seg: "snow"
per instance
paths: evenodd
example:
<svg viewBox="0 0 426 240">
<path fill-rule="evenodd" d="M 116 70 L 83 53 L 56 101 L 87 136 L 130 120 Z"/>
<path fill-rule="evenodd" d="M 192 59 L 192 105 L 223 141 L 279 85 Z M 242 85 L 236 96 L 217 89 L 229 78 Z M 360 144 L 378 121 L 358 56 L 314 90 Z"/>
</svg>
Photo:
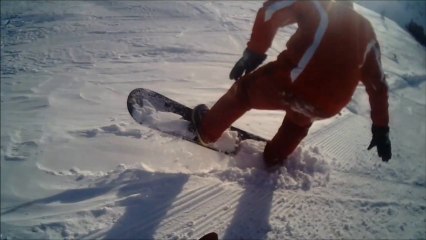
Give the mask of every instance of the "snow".
<svg viewBox="0 0 426 240">
<path fill-rule="evenodd" d="M 380 16 L 381 9 L 370 10 L 358 4 L 355 9 L 369 19 L 375 28 L 383 52 L 382 63 L 390 89 L 390 123 L 393 157 L 389 163 L 383 163 L 374 150 L 366 151 L 371 138 L 368 98 L 362 85 L 358 87 L 351 103 L 338 116 L 314 123 L 307 137 L 290 157 L 287 165 L 274 172 L 264 171 L 262 159 L 263 142 L 243 141 L 237 155 L 233 157 L 198 146 L 171 135 L 159 132 L 155 128 L 180 133 L 184 132 L 188 124 L 173 114 L 156 112 L 148 107 L 141 116 L 142 126 L 134 121 L 127 112 L 125 101 L 129 92 L 138 86 L 151 89 L 192 107 L 202 102 L 210 106 L 233 84 L 228 78 L 229 71 L 244 49 L 260 2 L 208 1 L 172 1 L 168 2 L 110 1 L 1 1 L 1 239 L 91 239 L 96 238 L 197 239 L 211 231 L 217 232 L 220 239 L 280 239 L 295 238 L 312 239 L 363 238 L 426 239 L 426 49 L 421 46 L 396 22 Z M 282 123 L 283 112 L 253 110 L 237 121 L 235 126 L 270 139 Z M 275 59 L 296 26 L 291 26 L 281 30 L 268 53 L 267 61 Z M 227 132 L 219 144 L 223 147 L 233 147 L 235 133 Z M 400 16 L 415 15 L 409 7 Z"/>
<path fill-rule="evenodd" d="M 394 21 L 402 27 L 405 28 L 406 25 L 412 20 L 425 29 L 426 29 L 426 2 L 422 1 L 413 1 L 403 0 L 389 1 L 365 0 L 358 0 L 355 2 L 378 13 L 384 18 L 388 18 Z"/>
</svg>

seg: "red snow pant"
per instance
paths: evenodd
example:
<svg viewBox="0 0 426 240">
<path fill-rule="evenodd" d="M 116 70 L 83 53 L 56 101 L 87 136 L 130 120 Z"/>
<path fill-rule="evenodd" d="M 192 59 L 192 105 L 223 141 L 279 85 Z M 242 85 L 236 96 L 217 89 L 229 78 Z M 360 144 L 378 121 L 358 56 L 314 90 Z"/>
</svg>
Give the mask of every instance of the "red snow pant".
<svg viewBox="0 0 426 240">
<path fill-rule="evenodd" d="M 313 120 L 309 117 L 291 109 L 292 103 L 290 100 L 286 100 L 285 94 L 291 85 L 290 72 L 289 68 L 279 66 L 277 62 L 271 62 L 258 69 L 250 74 L 246 75 L 234 83 L 227 93 L 222 96 L 207 113 L 203 119 L 199 132 L 204 142 L 215 142 L 222 134 L 235 121 L 250 109 L 277 110 L 285 110 L 286 114 L 282 124 L 275 136 L 271 140 L 267 142 L 263 155 L 266 163 L 275 163 L 286 159 L 289 154 L 293 152 L 301 141 L 307 134 Z"/>
</svg>

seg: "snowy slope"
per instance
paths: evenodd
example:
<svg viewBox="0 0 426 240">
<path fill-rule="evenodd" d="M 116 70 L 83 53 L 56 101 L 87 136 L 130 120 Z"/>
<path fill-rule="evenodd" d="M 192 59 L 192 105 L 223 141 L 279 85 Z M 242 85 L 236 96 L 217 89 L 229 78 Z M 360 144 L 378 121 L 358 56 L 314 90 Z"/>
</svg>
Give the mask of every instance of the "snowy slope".
<svg viewBox="0 0 426 240">
<path fill-rule="evenodd" d="M 398 0 L 388 1 L 366 0 L 359 0 L 355 2 L 378 13 L 382 16 L 390 19 L 394 21 L 404 28 L 408 23 L 412 20 L 421 26 L 426 30 L 426 1 Z"/>
<path fill-rule="evenodd" d="M 200 103 L 213 104 L 233 83 L 227 79 L 229 71 L 244 49 L 256 11 L 262 2 L 146 1 L 81 1 L 13 2 L 1 1 L 1 239 L 115 238 L 196 239 L 211 231 L 216 231 L 221 239 L 346 238 L 426 239 L 426 51 L 394 21 L 383 21 L 379 14 L 358 5 L 356 9 L 373 22 L 383 51 L 383 65 L 390 88 L 391 137 L 394 157 L 388 164 L 383 164 L 374 152 L 365 150 L 371 138 L 368 99 L 361 84 L 346 110 L 334 118 L 315 123 L 308 136 L 290 158 L 289 165 L 273 175 L 262 170 L 261 153 L 263 145 L 257 142 L 245 142 L 237 157 L 229 157 L 164 134 L 133 122 L 124 105 L 128 94 L 133 88 L 144 87 L 157 91 L 190 106 Z M 234 125 L 268 138 L 273 136 L 285 113 L 272 111 L 251 111 Z M 267 59 L 273 60 L 295 28 L 291 26 L 280 31 Z M 158 114 L 157 122 L 167 127 L 173 127 L 182 122 Z"/>
</svg>

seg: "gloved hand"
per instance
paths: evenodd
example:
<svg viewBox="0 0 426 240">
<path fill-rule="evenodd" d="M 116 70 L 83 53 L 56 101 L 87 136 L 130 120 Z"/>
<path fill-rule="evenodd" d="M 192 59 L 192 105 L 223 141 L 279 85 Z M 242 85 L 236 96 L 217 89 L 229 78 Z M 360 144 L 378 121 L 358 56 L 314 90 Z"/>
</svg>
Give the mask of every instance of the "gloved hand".
<svg viewBox="0 0 426 240">
<path fill-rule="evenodd" d="M 251 51 L 250 50 L 246 48 L 243 54 L 243 55 L 238 61 L 233 68 L 230 73 L 230 79 L 238 80 L 243 74 L 247 74 L 253 71 L 254 70 L 266 59 L 267 55 L 265 54 L 260 55 Z"/>
<path fill-rule="evenodd" d="M 391 148 L 391 143 L 389 137 L 389 127 L 380 127 L 373 125 L 371 129 L 372 131 L 373 136 L 370 144 L 368 148 L 369 151 L 372 147 L 377 147 L 377 151 L 380 158 L 381 157 L 384 162 L 387 162 L 392 157 Z"/>
</svg>

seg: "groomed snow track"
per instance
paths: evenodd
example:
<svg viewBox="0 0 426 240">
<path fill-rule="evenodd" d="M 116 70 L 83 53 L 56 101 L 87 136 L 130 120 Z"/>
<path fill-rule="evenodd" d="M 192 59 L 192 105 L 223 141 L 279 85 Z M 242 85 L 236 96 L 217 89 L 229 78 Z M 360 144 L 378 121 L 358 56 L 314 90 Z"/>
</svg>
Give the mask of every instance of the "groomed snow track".
<svg viewBox="0 0 426 240">
<path fill-rule="evenodd" d="M 394 233 L 413 226 L 409 222 L 396 226 L 392 218 L 398 217 L 398 211 L 403 209 L 421 220 L 426 208 L 425 203 L 412 201 L 408 198 L 397 200 L 375 199 L 374 187 L 382 185 L 385 189 L 391 180 L 385 178 L 387 171 L 395 171 L 390 168 L 382 167 L 375 152 L 366 150 L 370 135 L 370 120 L 350 113 L 346 113 L 330 124 L 310 134 L 304 142 L 304 146 L 315 146 L 330 162 L 332 182 L 322 181 L 323 186 L 316 186 L 307 190 L 300 187 L 281 187 L 276 184 L 277 178 L 261 176 L 266 183 L 262 184 L 241 180 L 223 183 L 223 173 L 195 174 L 185 175 L 185 187 L 172 199 L 167 198 L 155 208 L 141 214 L 148 216 L 139 222 L 133 222 L 137 217 L 129 217 L 129 222 L 119 219 L 117 223 L 122 226 L 116 230 L 112 229 L 92 233 L 84 238 L 113 237 L 134 237 L 166 239 L 190 239 L 197 238 L 211 231 L 218 231 L 220 239 L 249 239 L 314 238 L 350 238 L 361 229 L 367 228 L 365 234 L 356 236 L 372 239 L 381 228 L 387 228 L 392 234 L 383 237 L 395 237 Z M 396 176 L 401 181 L 393 184 L 409 187 L 414 195 L 423 193 L 424 187 L 401 176 Z M 372 186 L 372 192 L 354 198 L 350 193 L 365 184 Z M 346 198 L 343 193 L 334 196 L 327 195 L 326 184 L 331 185 L 331 189 L 343 188 L 338 191 L 349 194 Z M 419 116 L 410 115 L 411 119 L 424 118 L 425 112 L 420 107 L 408 110 Z M 344 187 L 342 182 L 332 180 L 343 178 L 354 181 L 353 188 Z M 133 206 L 127 206 L 126 214 L 136 214 L 131 210 Z M 377 175 L 371 175 L 371 168 L 377 168 Z M 380 224 L 376 225 L 367 224 L 372 221 Z M 162 190 L 153 186 L 161 195 Z M 170 187 L 165 187 L 165 192 L 169 191 Z M 346 129 L 358 129 L 350 132 Z M 192 189 L 191 184 L 198 186 Z M 419 124 L 414 121 L 409 124 Z M 403 99 L 401 106 L 405 106 Z M 325 223 L 322 219 L 329 219 Z M 419 221 L 418 226 L 423 224 Z"/>
</svg>

